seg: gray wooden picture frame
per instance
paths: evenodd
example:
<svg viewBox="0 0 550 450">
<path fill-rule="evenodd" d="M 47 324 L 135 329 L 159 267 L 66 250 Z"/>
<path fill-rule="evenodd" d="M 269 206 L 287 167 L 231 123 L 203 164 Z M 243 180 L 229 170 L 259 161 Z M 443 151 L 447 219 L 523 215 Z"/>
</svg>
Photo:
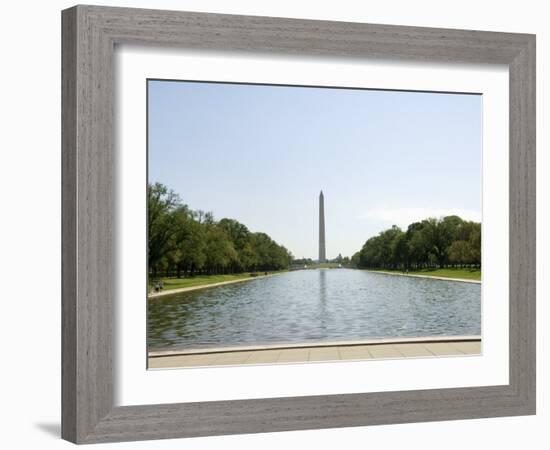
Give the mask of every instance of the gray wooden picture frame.
<svg viewBox="0 0 550 450">
<path fill-rule="evenodd" d="M 535 35 L 336 22 L 88 6 L 77 6 L 62 11 L 62 438 L 77 443 L 87 443 L 278 431 L 535 414 Z M 184 48 L 362 58 L 381 58 L 508 65 L 509 71 L 509 207 L 510 257 L 509 290 L 509 384 L 496 386 L 222 401 L 114 407 L 112 350 L 114 302 L 113 221 L 114 214 L 113 55 L 115 44 L 143 44 Z"/>
</svg>

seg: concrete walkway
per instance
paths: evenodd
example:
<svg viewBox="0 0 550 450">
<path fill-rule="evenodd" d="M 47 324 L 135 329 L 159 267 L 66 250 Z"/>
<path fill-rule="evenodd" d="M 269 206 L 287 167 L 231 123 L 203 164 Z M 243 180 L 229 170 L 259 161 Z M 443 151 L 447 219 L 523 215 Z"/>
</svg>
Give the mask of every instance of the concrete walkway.
<svg viewBox="0 0 550 450">
<path fill-rule="evenodd" d="M 452 336 L 448 337 L 406 338 L 337 342 L 333 342 L 314 344 L 275 345 L 250 347 L 234 347 L 180 351 L 149 352 L 148 367 L 154 369 L 185 367 L 225 366 L 229 365 L 260 364 L 299 363 L 307 362 L 386 359 L 417 357 L 426 357 L 468 355 L 481 354 L 481 336 Z"/>
</svg>

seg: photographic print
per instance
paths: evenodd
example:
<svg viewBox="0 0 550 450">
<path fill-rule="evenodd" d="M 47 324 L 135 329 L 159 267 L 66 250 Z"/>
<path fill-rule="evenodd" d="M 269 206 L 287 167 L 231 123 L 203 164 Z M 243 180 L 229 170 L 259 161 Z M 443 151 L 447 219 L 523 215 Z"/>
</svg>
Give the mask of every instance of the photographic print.
<svg viewBox="0 0 550 450">
<path fill-rule="evenodd" d="M 477 355 L 481 353 L 482 96 L 477 94 L 149 79 L 147 83 L 148 182 L 147 189 L 147 337 L 148 369 L 261 364 L 272 364 Z"/>
</svg>

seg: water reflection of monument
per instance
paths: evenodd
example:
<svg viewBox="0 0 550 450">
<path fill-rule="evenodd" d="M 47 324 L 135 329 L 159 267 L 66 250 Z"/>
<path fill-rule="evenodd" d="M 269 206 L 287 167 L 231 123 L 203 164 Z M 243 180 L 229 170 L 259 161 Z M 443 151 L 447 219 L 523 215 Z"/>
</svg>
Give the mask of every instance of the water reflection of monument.
<svg viewBox="0 0 550 450">
<path fill-rule="evenodd" d="M 326 262 L 326 257 L 325 236 L 325 228 L 324 205 L 324 197 L 322 189 L 319 196 L 319 263 L 323 263 Z"/>
<path fill-rule="evenodd" d="M 327 282 L 326 278 L 327 276 L 326 274 L 327 270 L 323 269 L 318 271 L 319 273 L 319 297 L 321 301 L 321 305 L 325 306 L 327 299 Z"/>
<path fill-rule="evenodd" d="M 318 338 L 324 339 L 328 339 L 327 331 L 329 324 L 330 320 L 330 316 L 327 308 L 328 296 L 327 276 L 328 269 L 321 269 L 316 271 L 319 273 L 319 300 L 318 307 L 319 327 L 322 333 Z"/>
</svg>

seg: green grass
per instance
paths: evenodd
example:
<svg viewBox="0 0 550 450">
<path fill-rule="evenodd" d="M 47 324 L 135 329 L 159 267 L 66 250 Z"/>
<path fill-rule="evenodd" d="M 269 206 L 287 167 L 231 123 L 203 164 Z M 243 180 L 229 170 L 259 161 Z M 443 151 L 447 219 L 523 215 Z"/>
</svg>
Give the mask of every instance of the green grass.
<svg viewBox="0 0 550 450">
<path fill-rule="evenodd" d="M 438 277 L 456 278 L 481 281 L 481 270 L 477 269 L 459 268 L 454 269 L 452 268 L 447 268 L 445 269 L 425 269 L 413 271 L 409 271 L 408 274 L 417 275 L 422 275 Z M 376 271 L 404 273 L 400 270 L 380 269 Z"/>
<path fill-rule="evenodd" d="M 160 278 L 164 284 L 164 291 L 189 287 L 199 286 L 212 284 L 221 282 L 252 278 L 249 272 L 245 272 L 247 273 L 215 275 L 203 275 L 186 278 Z M 150 292 L 153 288 L 154 284 L 150 281 L 148 285 Z M 258 276 L 264 275 L 264 272 L 258 272 Z M 268 272 L 268 274 L 276 273 L 278 272 Z"/>
</svg>

